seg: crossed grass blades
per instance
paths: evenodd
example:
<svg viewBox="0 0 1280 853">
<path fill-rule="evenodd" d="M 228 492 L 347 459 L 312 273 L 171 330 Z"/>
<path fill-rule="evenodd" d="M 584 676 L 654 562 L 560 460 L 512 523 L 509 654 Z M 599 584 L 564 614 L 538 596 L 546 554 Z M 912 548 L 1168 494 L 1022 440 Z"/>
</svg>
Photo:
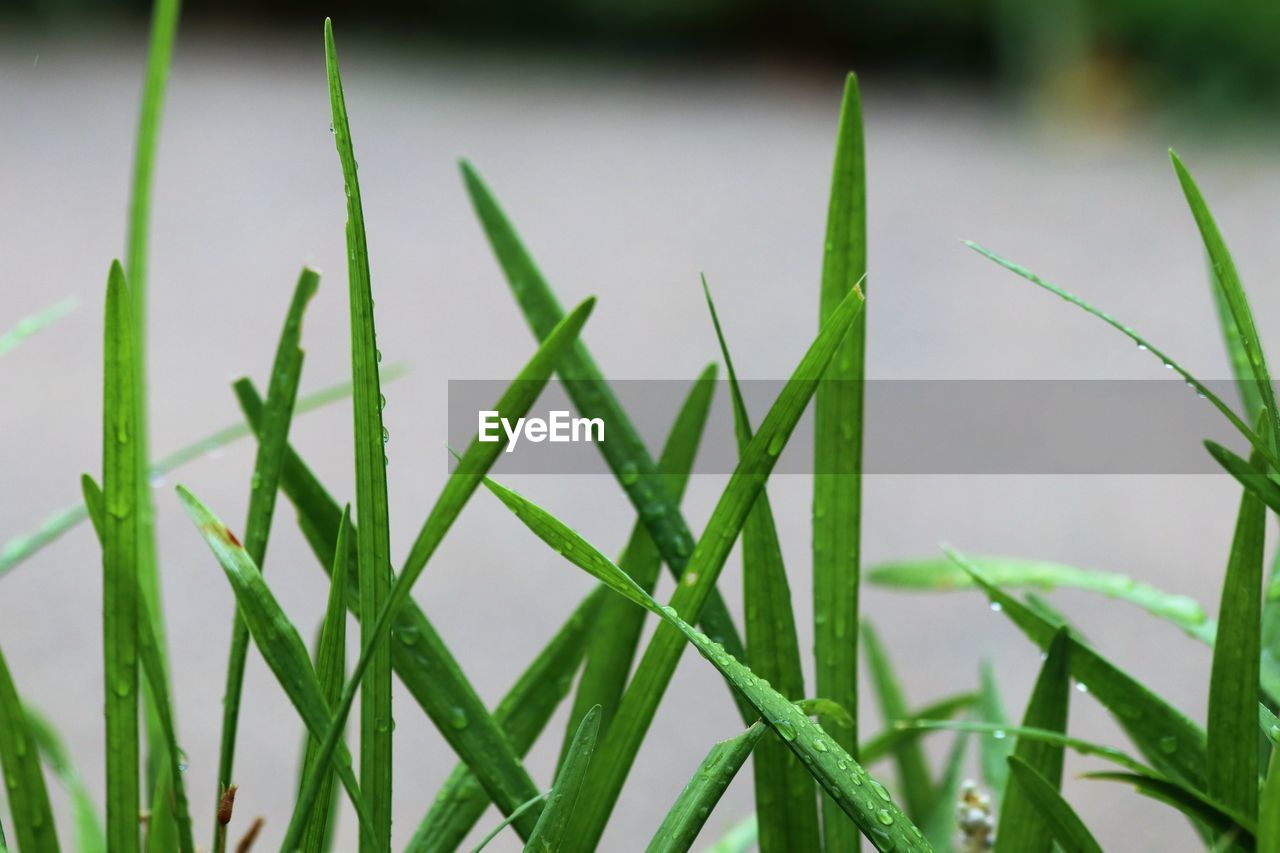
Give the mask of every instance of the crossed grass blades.
<svg viewBox="0 0 1280 853">
<path fill-rule="evenodd" d="M 614 564 L 568 525 L 487 476 L 503 445 L 474 442 L 464 450 L 398 572 L 391 569 L 383 424 L 384 386 L 398 371 L 379 365 L 364 217 L 332 26 L 325 22 L 325 52 L 334 135 L 346 201 L 352 368 L 350 381 L 300 398 L 303 317 L 320 279 L 307 269 L 299 277 L 263 398 L 246 378 L 233 386 L 245 420 L 156 462 L 148 462 L 146 309 L 150 179 L 179 9 L 173 0 L 157 1 L 141 109 L 125 264 L 113 263 L 106 282 L 102 473 L 82 480 L 83 500 L 0 551 L 2 574 L 89 517 L 102 544 L 107 786 L 104 821 L 53 726 L 22 700 L 0 653 L 0 753 L 10 808 L 0 827 L 0 849 L 59 850 L 45 769 L 68 791 L 77 850 L 195 850 L 188 773 L 173 709 L 150 496 L 161 475 L 208 449 L 252 433 L 258 444 L 242 541 L 186 488 L 178 495 L 229 581 L 238 608 L 231 630 L 219 767 L 207 794 L 215 812 L 211 849 L 231 846 L 243 668 L 252 642 L 297 710 L 305 738 L 296 803 L 280 844 L 284 850 L 329 850 L 341 794 L 352 804 L 362 852 L 391 849 L 391 691 L 398 678 L 460 758 L 408 842 L 409 850 L 457 850 L 493 803 L 506 818 L 480 844 L 511 831 L 535 851 L 592 849 L 604 833 L 685 646 L 692 645 L 723 677 L 743 720 L 711 749 L 648 843 L 649 851 L 688 851 L 746 759 L 752 758 L 756 809 L 713 846 L 718 850 L 851 850 L 860 834 L 881 850 L 1098 850 L 1098 842 L 1061 793 L 1063 751 L 1072 749 L 1115 766 L 1088 776 L 1125 783 L 1183 813 L 1208 847 L 1280 852 L 1280 722 L 1280 574 L 1263 584 L 1266 511 L 1280 512 L 1280 426 L 1267 363 L 1240 277 L 1195 182 L 1175 155 L 1173 164 L 1202 237 L 1243 409 L 1239 414 L 1161 350 L 1104 312 L 983 248 L 978 252 L 1116 327 L 1183 377 L 1234 425 L 1250 449 L 1247 459 L 1213 443 L 1207 449 L 1243 487 L 1217 621 L 1196 602 L 1122 576 L 1042 561 L 945 555 L 872 568 L 870 581 L 904 588 L 981 589 L 1044 654 L 1044 665 L 1017 725 L 1007 717 L 994 672 L 983 666 L 977 689 L 911 707 L 874 627 L 859 615 L 862 397 L 866 319 L 866 208 L 861 108 L 855 79 L 848 79 L 839 119 L 821 286 L 819 333 L 758 428 L 753 428 L 708 287 L 706 297 L 728 375 L 740 460 L 701 536 L 695 539 L 678 506 L 707 424 L 716 367 L 710 365 L 692 386 L 658 459 L 651 457 L 581 338 L 595 300 L 565 312 L 489 188 L 470 164 L 462 164 L 466 190 L 538 345 L 495 407 L 505 418 L 525 415 L 552 374 L 558 372 L 582 414 L 610 422 L 604 458 L 638 514 L 627 546 Z M 535 534 L 601 583 L 569 615 L 496 707 L 488 710 L 411 592 L 444 536 L 482 484 Z M 1040 597 L 1016 598 L 1010 589 L 1082 588 L 1131 603 L 1214 648 L 1205 729 L 1105 658 Z M 768 475 L 811 399 L 817 409 L 813 531 L 816 682 L 806 688 L 785 569 L 766 489 Z M 327 603 L 314 651 L 275 598 L 264 571 L 277 493 L 285 494 L 328 582 Z M 355 513 L 333 497 L 288 441 L 292 417 L 350 393 L 354 400 Z M 1072 678 L 1114 715 L 1141 757 L 1067 735 Z M 545 788 L 525 769 L 522 759 L 572 692 L 558 769 Z M 741 535 L 746 631 L 734 625 L 716 581 Z M 857 680 L 859 638 L 886 728 L 859 739 Z M 0 335 L 0 355 L 71 310 L 65 301 Z M 948 760 L 935 776 L 922 745 L 926 733 L 950 730 Z M 961 785 L 968 746 L 976 739 L 986 790 Z M 666 606 L 651 597 L 664 563 L 680 582 Z M 346 720 L 358 697 L 362 706 L 357 755 L 345 746 Z M 348 612 L 359 624 L 359 654 L 349 667 L 344 653 Z M 894 785 L 875 779 L 867 767 L 891 761 Z M 641 652 L 642 630 L 650 616 L 657 630 Z M 237 847 L 246 850 L 262 825 L 254 822 Z"/>
</svg>

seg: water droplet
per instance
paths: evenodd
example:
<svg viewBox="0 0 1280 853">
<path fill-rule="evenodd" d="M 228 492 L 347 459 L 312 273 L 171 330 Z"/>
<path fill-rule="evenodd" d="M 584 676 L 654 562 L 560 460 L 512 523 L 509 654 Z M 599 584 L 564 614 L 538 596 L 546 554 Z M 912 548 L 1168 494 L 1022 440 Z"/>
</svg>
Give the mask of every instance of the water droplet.
<svg viewBox="0 0 1280 853">
<path fill-rule="evenodd" d="M 451 727 L 458 730 L 465 729 L 469 724 L 469 719 L 464 709 L 460 707 L 455 707 L 449 712 L 448 721 Z"/>
<path fill-rule="evenodd" d="M 639 471 L 637 465 L 633 462 L 629 461 L 622 464 L 619 474 L 621 482 L 625 486 L 630 486 L 635 484 L 639 479 Z"/>
<path fill-rule="evenodd" d="M 775 722 L 774 726 L 779 735 L 786 741 L 790 742 L 795 740 L 796 734 L 795 730 L 792 724 L 785 720 L 780 720 Z"/>
<path fill-rule="evenodd" d="M 771 438 L 766 448 L 767 452 L 770 456 L 776 456 L 780 454 L 785 446 L 787 438 L 784 434 L 778 433 Z"/>
<path fill-rule="evenodd" d="M 384 394 L 379 394 L 379 410 L 385 409 L 386 405 L 386 398 Z"/>
<path fill-rule="evenodd" d="M 375 349 L 375 359 L 377 363 L 381 363 L 382 359 L 382 354 L 380 349 Z"/>
<path fill-rule="evenodd" d="M 148 477 L 148 482 L 151 487 L 155 488 L 159 488 L 164 486 L 166 482 L 166 478 L 164 473 L 160 471 L 152 471 Z"/>
<path fill-rule="evenodd" d="M 828 751 L 828 746 L 823 740 L 820 739 L 815 741 L 813 745 L 816 752 L 824 753 Z"/>
<path fill-rule="evenodd" d="M 995 730 L 993 733 L 993 737 L 998 740 L 1002 740 L 1007 737 L 1007 733 L 1002 730 Z"/>
<path fill-rule="evenodd" d="M 388 429 L 384 426 L 382 429 L 382 440 L 384 445 L 388 443 L 390 438 L 390 434 Z"/>
<path fill-rule="evenodd" d="M 1177 751 L 1177 739 L 1173 736 L 1165 736 L 1159 740 L 1158 745 L 1161 752 L 1171 755 Z"/>
<path fill-rule="evenodd" d="M 1088 693 L 1088 686 L 1083 682 L 1076 682 L 1076 688 L 1078 692 L 1084 693 Z"/>
<path fill-rule="evenodd" d="M 251 489 L 256 491 L 262 487 L 262 479 L 260 474 L 255 470 L 251 478 Z"/>
<path fill-rule="evenodd" d="M 1142 351 L 1144 351 L 1148 350 L 1148 346 L 1142 343 L 1137 343 L 1137 348 Z"/>
<path fill-rule="evenodd" d="M 876 814 L 877 820 L 882 824 L 888 826 L 892 825 L 895 822 L 892 816 L 886 809 L 879 809 Z"/>
<path fill-rule="evenodd" d="M 891 802 L 891 797 L 887 789 L 879 782 L 873 779 L 869 783 L 872 790 L 883 800 L 887 802 Z"/>
<path fill-rule="evenodd" d="M 1004 609 L 1001 603 L 997 601 L 991 601 L 989 606 L 991 611 L 996 612 L 1000 612 Z"/>
<path fill-rule="evenodd" d="M 1175 366 L 1171 363 L 1165 361 L 1164 366 L 1166 369 L 1173 370 Z"/>
</svg>

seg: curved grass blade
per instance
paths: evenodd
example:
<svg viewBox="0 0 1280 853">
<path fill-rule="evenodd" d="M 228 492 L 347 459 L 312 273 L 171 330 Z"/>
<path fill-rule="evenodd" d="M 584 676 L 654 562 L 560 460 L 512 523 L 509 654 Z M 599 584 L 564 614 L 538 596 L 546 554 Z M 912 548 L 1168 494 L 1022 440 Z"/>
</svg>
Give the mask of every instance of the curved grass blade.
<svg viewBox="0 0 1280 853">
<path fill-rule="evenodd" d="M 346 239 L 347 243 L 351 338 L 358 534 L 361 646 L 370 650 L 367 679 L 361 683 L 360 746 L 360 778 L 368 800 L 377 847 L 389 847 L 391 835 L 392 770 L 392 669 L 390 645 L 374 642 L 376 620 L 390 599 L 392 582 L 385 451 L 386 433 L 382 413 L 383 401 L 377 367 L 380 356 L 377 346 L 367 243 L 356 163 L 330 19 L 326 18 L 324 32 L 326 65 L 331 106 L 333 134 L 342 169 L 347 209 Z M 366 853 L 371 849 L 362 841 L 361 852 Z"/>
<path fill-rule="evenodd" d="M 1085 778 L 1131 783 L 1139 793 L 1164 803 L 1180 811 L 1189 818 L 1208 827 L 1219 837 L 1232 839 L 1230 849 L 1254 850 L 1256 826 L 1252 820 L 1225 810 L 1221 805 L 1196 795 L 1184 786 L 1164 778 L 1156 778 L 1139 773 L 1107 772 L 1086 773 Z"/>
<path fill-rule="evenodd" d="M 1280 853 L 1280 750 L 1273 747 L 1268 772 L 1260 797 L 1260 801 L 1257 836 L 1259 853 Z"/>
<path fill-rule="evenodd" d="M 983 778 L 992 789 L 993 799 L 999 802 L 1003 797 L 1007 781 L 1007 756 L 1013 753 L 1014 743 L 1006 738 L 997 736 L 994 732 L 981 737 L 979 741 L 980 762 Z M 999 727 L 1008 727 L 1009 719 L 1003 705 L 994 669 L 989 659 L 983 659 L 980 666 L 980 686 L 978 704 L 978 716 L 989 724 Z"/>
<path fill-rule="evenodd" d="M 82 853 L 106 853 L 106 839 L 94 797 L 73 761 L 63 740 L 52 723 L 28 703 L 24 707 L 28 733 L 38 749 L 44 763 L 58 780 L 70 797 L 76 840 L 76 849 Z M 3 835 L 0 835 L 0 846 L 4 845 Z"/>
<path fill-rule="evenodd" d="M 732 827 L 714 844 L 708 849 L 707 853 L 747 853 L 755 848 L 757 839 L 757 823 L 755 815 L 751 814 Z"/>
<path fill-rule="evenodd" d="M 903 739 L 895 746 L 894 753 L 899 782 L 907 812 L 915 821 L 923 821 L 932 810 L 934 794 L 930 771 L 920 739 Z M 900 684 L 879 638 L 871 624 L 864 621 L 861 626 L 866 657 L 881 712 L 887 722 L 906 718 L 908 714 L 907 704 Z"/>
<path fill-rule="evenodd" d="M 282 466 L 284 449 L 287 444 L 304 356 L 300 347 L 303 313 L 318 288 L 319 274 L 304 268 L 298 280 L 277 347 L 271 372 L 261 434 L 252 477 L 245 532 L 245 548 L 254 564 L 263 570 Z M 233 782 L 233 768 L 240 707 L 249 640 L 248 629 L 238 614 L 233 618 L 224 697 L 217 785 L 215 802 Z M 215 818 L 214 839 L 225 839 L 223 828 Z"/>
<path fill-rule="evenodd" d="M 898 728 L 896 724 L 901 720 L 928 719 L 946 719 L 973 707 L 978 700 L 978 693 L 966 692 L 949 696 L 914 711 L 906 713 L 902 718 L 887 720 L 885 730 L 866 740 L 859 746 L 859 759 L 866 767 L 894 753 L 902 742 L 920 738 L 922 731 Z"/>
<path fill-rule="evenodd" d="M 1048 561 L 968 555 L 967 560 L 978 567 L 989 583 L 1006 589 L 1024 587 L 1046 590 L 1068 588 L 1086 590 L 1128 602 L 1176 625 L 1192 636 L 1212 643 L 1212 632 L 1205 636 L 1204 626 L 1209 622 L 1202 606 L 1190 597 L 1166 592 L 1122 574 L 1083 569 Z M 971 589 L 975 584 L 967 573 L 950 559 L 940 557 L 881 564 L 867 571 L 864 576 L 873 584 L 904 589 L 947 590 Z"/>
<path fill-rule="evenodd" d="M 537 536 L 575 565 L 597 578 L 618 594 L 658 616 L 684 642 L 690 643 L 747 698 L 767 725 L 804 761 L 811 775 L 840 803 L 843 811 L 880 850 L 915 851 L 929 849 L 920 832 L 896 806 L 884 786 L 870 777 L 864 769 L 793 703 L 682 618 L 675 606 L 662 606 L 630 578 L 579 535 L 543 509 L 487 477 L 484 484 Z M 577 846 L 586 839 L 570 830 L 568 836 Z M 596 763 L 601 763 L 609 756 L 603 752 Z M 696 551 L 691 565 L 698 565 Z"/>
<path fill-rule="evenodd" d="M 1040 797 L 1028 790 L 1017 775 L 1011 775 L 1001 803 L 995 848 L 998 853 L 1049 853 L 1052 849 L 1050 824 Z M 1064 629 L 1059 629 L 1052 640 L 1023 717 L 1022 727 L 1066 733 L 1070 698 L 1069 639 Z M 1055 793 L 1060 789 L 1064 762 L 1063 746 L 1029 739 L 1018 739 L 1014 752 L 1007 760 L 1010 767 L 1017 763 L 1036 776 L 1036 783 L 1046 785 Z"/>
<path fill-rule="evenodd" d="M 736 538 L 839 343 L 862 308 L 861 292 L 855 288 L 832 316 L 797 367 L 751 441 L 711 515 L 685 570 L 685 580 L 678 585 L 670 603 L 676 612 L 696 621 L 715 584 Z M 679 631 L 660 626 L 649 644 L 630 683 L 617 715 L 605 736 L 585 799 L 575 814 L 574 842 L 587 849 L 596 844 L 682 653 L 684 642 Z"/>
<path fill-rule="evenodd" d="M 59 848 L 55 825 L 35 740 L 28 719 L 4 657 L 0 652 L 0 759 L 6 784 L 13 832 L 18 849 L 57 852 Z"/>
<path fill-rule="evenodd" d="M 298 713 L 311 736 L 324 737 L 330 729 L 331 715 L 320 684 L 301 636 L 282 609 L 245 550 L 226 526 L 185 488 L 177 486 L 178 496 L 230 582 L 241 612 L 255 644 Z M 332 765 L 347 792 L 359 818 L 362 840 L 377 848 L 377 838 L 352 768 L 352 759 L 344 744 L 339 744 L 331 753 Z M 296 849 L 296 844 L 285 844 L 284 849 Z"/>
<path fill-rule="evenodd" d="M 142 525 L 140 504 L 138 422 L 140 411 L 137 396 L 136 341 L 130 309 L 129 290 L 121 265 L 113 262 L 107 281 L 103 420 L 104 518 L 102 535 L 103 567 L 103 636 L 106 737 L 106 826 L 109 849 L 123 853 L 135 853 L 139 848 L 139 815 L 141 799 L 139 760 L 138 633 L 145 580 L 140 575 L 141 551 L 139 541 Z"/>
<path fill-rule="evenodd" d="M 766 489 L 762 488 L 742 528 L 743 580 L 747 655 L 755 674 L 775 685 L 782 694 L 795 699 L 804 695 L 804 681 L 791 597 L 780 545 Z M 758 838 L 761 851 L 816 850 L 822 846 L 813 783 L 799 759 L 777 741 L 770 740 L 757 747 L 753 760 Z M 735 436 L 740 455 L 749 446 L 753 432 L 731 357 L 705 276 L 701 283 L 730 384 Z M 846 729 L 853 727 L 852 716 Z"/>
<path fill-rule="evenodd" d="M 67 315 L 77 307 L 78 301 L 75 296 L 70 296 L 49 307 L 19 320 L 12 328 L 0 334 L 0 356 L 15 348 L 18 344 Z"/>
<path fill-rule="evenodd" d="M 589 594 L 538 655 L 494 709 L 492 716 L 516 754 L 523 759 L 570 688 L 573 676 L 581 662 L 587 643 L 587 631 L 596 624 L 597 614 L 608 593 L 604 587 L 598 587 Z M 441 851 L 457 849 L 491 802 L 487 794 L 466 763 L 459 763 L 451 773 L 406 849 L 410 851 Z"/>
<path fill-rule="evenodd" d="M 1243 408 L 1245 420 L 1250 423 L 1256 423 L 1263 406 L 1262 399 L 1253 377 L 1248 354 L 1242 344 L 1240 332 L 1232 313 L 1221 283 L 1211 261 L 1207 263 L 1209 280 L 1225 348 Z"/>
<path fill-rule="evenodd" d="M 812 527 L 814 640 L 816 691 L 858 714 L 857 684 L 861 524 L 861 485 L 866 322 L 865 313 L 855 320 L 815 395 L 815 466 Z M 847 75 L 839 120 L 825 236 L 819 314 L 820 325 L 826 322 L 849 291 L 864 283 L 867 273 L 867 219 L 864 138 L 860 94 L 856 76 Z M 855 841 L 847 822 L 838 819 L 839 805 L 823 797 L 825 847 L 832 850 L 850 849 Z M 856 724 L 848 730 L 833 729 L 832 735 L 848 751 L 856 756 L 858 729 Z"/>
<path fill-rule="evenodd" d="M 756 747 L 767 728 L 763 722 L 758 722 L 738 735 L 714 745 L 669 811 L 646 849 L 646 853 L 684 853 L 690 849 L 704 825 L 744 762 Z M 758 831 L 753 836 L 753 841 L 758 840 Z"/>
<path fill-rule="evenodd" d="M 676 501 L 670 496 L 660 473 L 633 424 L 606 381 L 584 343 L 578 341 L 557 368 L 567 392 L 582 417 L 601 419 L 610 426 L 610 440 L 597 444 L 613 474 L 628 497 L 674 577 L 679 580 L 685 571 L 695 541 Z M 466 189 L 497 260 L 530 327 L 539 341 L 545 338 L 565 313 L 514 229 L 486 185 L 468 162 L 460 163 Z M 743 645 L 719 592 L 713 589 L 699 617 L 704 630 L 731 653 L 743 657 Z M 746 724 L 751 724 L 753 712 L 732 689 L 732 696 Z"/>
<path fill-rule="evenodd" d="M 595 748 L 600 722 L 600 706 L 595 706 L 585 715 L 566 753 L 547 801 L 547 805 L 543 810 L 526 845 L 526 850 L 538 853 L 559 853 L 565 840 L 566 829 L 575 808 Z"/>
<path fill-rule="evenodd" d="M 533 798 L 518 807 L 509 815 L 505 818 L 473 848 L 472 853 L 479 853 L 508 826 L 526 812 L 544 801 L 552 792 L 548 791 Z"/>
<path fill-rule="evenodd" d="M 1041 823 L 1048 830 L 1048 838 L 1040 837 L 1041 842 L 1053 841 L 1066 853 L 1102 853 L 1102 849 L 1084 824 L 1052 783 L 1025 761 L 1015 754 L 1008 758 L 1011 777 L 1015 783 L 1011 790 L 1021 791 L 1038 815 Z M 997 843 L 1004 836 L 997 835 Z"/>
<path fill-rule="evenodd" d="M 1148 351 L 1211 403 L 1273 468 L 1280 470 L 1276 455 L 1267 447 L 1267 442 L 1255 432 L 1224 402 L 1209 388 L 1188 372 L 1169 356 L 1140 335 L 1131 327 L 1120 323 L 1109 314 L 1096 308 L 1073 294 L 1043 279 L 1021 266 L 1000 256 L 972 241 L 964 241 L 967 246 L 990 260 L 1030 282 L 1054 294 L 1105 322 L 1129 337 L 1140 349 Z"/>
<path fill-rule="evenodd" d="M 586 663 L 576 691 L 565 736 L 560 762 L 578 724 L 592 706 L 601 705 L 601 733 L 605 732 L 621 699 L 635 657 L 646 613 L 611 595 L 602 600 L 586 650 Z M 678 505 L 682 499 L 704 430 L 714 390 L 716 370 L 713 363 L 705 369 L 691 388 L 680 409 L 659 458 L 658 467 L 672 500 Z M 660 573 L 662 559 L 642 519 L 634 527 L 617 564 L 647 590 L 652 591 Z"/>
</svg>

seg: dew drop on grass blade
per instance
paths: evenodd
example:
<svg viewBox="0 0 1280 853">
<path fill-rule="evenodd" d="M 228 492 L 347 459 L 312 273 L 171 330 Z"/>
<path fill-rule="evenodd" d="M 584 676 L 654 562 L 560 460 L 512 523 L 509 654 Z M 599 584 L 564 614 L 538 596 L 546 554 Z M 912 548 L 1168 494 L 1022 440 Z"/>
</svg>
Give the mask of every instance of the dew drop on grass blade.
<svg viewBox="0 0 1280 853">
<path fill-rule="evenodd" d="M 1012 789 L 1019 790 L 1039 816 L 1041 823 L 1048 831 L 1048 837 L 1041 836 L 1038 840 L 1043 842 L 1054 841 L 1062 850 L 1074 853 L 1102 853 L 1102 849 L 1084 824 L 1059 792 L 1058 788 L 1017 755 L 1008 758 L 1011 777 L 1015 783 Z M 997 835 L 997 844 L 1003 835 Z"/>
<path fill-rule="evenodd" d="M 761 721 L 738 735 L 714 745 L 674 803 L 646 849 L 646 853 L 684 853 L 690 849 L 704 825 L 741 767 L 768 729 Z"/>
<path fill-rule="evenodd" d="M 568 824 L 575 808 L 595 749 L 600 721 L 600 706 L 593 706 L 584 716 L 559 768 L 554 785 L 526 846 L 527 850 L 543 853 L 559 853 L 565 841 Z"/>
<path fill-rule="evenodd" d="M 903 739 L 893 749 L 899 782 L 907 812 L 916 821 L 923 821 L 931 811 L 934 794 L 932 781 L 923 746 L 918 739 Z M 866 658 L 871 679 L 883 718 L 890 721 L 906 718 L 908 713 L 904 692 L 877 632 L 869 622 L 863 620 L 861 627 Z"/>
<path fill-rule="evenodd" d="M 748 659 L 755 674 L 771 683 L 783 694 L 794 699 L 804 695 L 804 682 L 791 598 L 780 545 L 766 489 L 762 488 L 742 528 L 742 539 L 745 634 Z M 813 783 L 799 759 L 782 744 L 772 739 L 757 747 L 753 760 L 759 847 L 764 852 L 794 850 L 818 850 L 822 845 Z M 735 436 L 740 455 L 751 442 L 752 429 L 731 356 L 705 276 L 702 284 L 711 320 L 725 364 L 730 386 Z M 854 722 L 850 716 L 844 730 L 851 728 Z"/>
</svg>

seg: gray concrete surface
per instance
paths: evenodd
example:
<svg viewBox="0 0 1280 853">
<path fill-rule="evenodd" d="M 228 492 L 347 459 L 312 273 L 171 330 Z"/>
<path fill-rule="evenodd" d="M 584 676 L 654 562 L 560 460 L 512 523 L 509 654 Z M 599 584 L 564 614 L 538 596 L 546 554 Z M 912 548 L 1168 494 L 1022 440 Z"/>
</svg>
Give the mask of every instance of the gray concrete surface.
<svg viewBox="0 0 1280 853">
<path fill-rule="evenodd" d="M 532 345 L 470 213 L 453 161 L 466 154 L 487 174 L 566 302 L 601 296 L 585 338 L 611 377 L 687 378 L 716 354 L 696 278 L 709 273 L 744 376 L 785 377 L 813 335 L 826 190 L 840 82 L 835 74 L 796 71 L 773 64 L 612 66 L 340 40 L 367 210 L 381 346 L 388 360 L 411 360 L 414 373 L 387 389 L 393 545 L 402 556 L 445 477 L 445 380 L 503 377 L 528 356 Z M 963 249 L 956 238 L 974 237 L 1107 307 L 1208 377 L 1226 376 L 1199 247 L 1163 152 L 1173 141 L 1202 179 L 1271 335 L 1280 301 L 1266 274 L 1280 265 L 1274 227 L 1280 203 L 1280 163 L 1257 147 L 1139 118 L 1124 127 L 1024 118 L 960 88 L 906 88 L 873 76 L 865 84 L 872 221 L 870 374 L 885 378 L 1156 378 L 1164 371 L 1115 333 Z M 314 32 L 253 36 L 227 31 L 184 37 L 173 76 L 157 178 L 151 326 L 155 450 L 162 453 L 237 417 L 227 380 L 247 373 L 262 380 L 298 266 L 311 263 L 327 273 L 305 328 L 307 388 L 342 379 L 347 368 L 342 188 L 331 140 L 318 23 Z M 73 293 L 84 303 L 76 314 L 3 359 L 0 538 L 27 530 L 76 496 L 78 473 L 99 468 L 101 293 L 109 260 L 120 251 L 142 50 L 136 35 L 60 40 L 8 32 L 0 56 L 1 325 Z M 971 551 L 1035 556 L 1123 572 L 1215 605 L 1238 493 L 1224 477 L 882 477 L 866 482 L 866 549 L 869 560 L 932 553 L 942 539 Z M 469 507 L 415 591 L 486 699 L 494 702 L 589 584 L 483 494 Z M 231 592 L 170 491 L 182 481 L 231 521 L 243 519 L 252 451 L 244 444 L 185 468 L 157 494 L 177 702 L 200 841 L 208 837 Z M 95 791 L 102 789 L 98 554 L 84 527 L 2 580 L 0 638 L 22 692 L 61 726 Z M 884 634 L 914 702 L 973 684 L 982 655 L 1000 665 L 1010 710 L 1022 707 L 1039 657 L 978 595 L 918 596 L 868 590 L 864 609 Z M 605 839 L 606 850 L 639 850 L 708 746 L 738 728 L 724 690 L 697 656 L 686 655 Z M 1123 604 L 1063 592 L 1053 597 L 1099 645 L 1200 720 L 1205 712 L 1208 651 Z M 264 849 L 280 839 L 291 803 L 300 726 L 258 658 L 250 662 L 240 749 L 236 830 L 265 814 Z M 1183 850 L 1197 846 L 1183 820 L 1123 788 L 1071 778 L 1066 791 L 1109 850 Z M 397 694 L 395 840 L 406 841 L 454 759 L 403 691 Z M 610 553 L 622 545 L 632 514 L 607 477 L 512 479 Z M 266 570 L 288 610 L 308 632 L 322 614 L 324 587 L 286 508 L 281 507 Z M 351 498 L 350 408 L 340 405 L 298 421 L 294 439 L 339 495 Z M 808 480 L 794 475 L 770 487 L 808 649 Z M 1083 695 L 1071 713 L 1078 735 L 1120 742 L 1104 713 Z M 708 840 L 750 811 L 749 787 L 737 783 L 709 823 Z M 686 505 L 695 527 L 704 523 L 724 478 L 693 481 Z M 534 774 L 548 782 L 562 720 L 529 759 Z M 732 592 L 741 577 L 734 558 L 722 582 Z M 343 821 L 340 848 L 353 849 L 352 821 Z M 1071 757 L 1069 776 L 1095 765 Z"/>
</svg>

